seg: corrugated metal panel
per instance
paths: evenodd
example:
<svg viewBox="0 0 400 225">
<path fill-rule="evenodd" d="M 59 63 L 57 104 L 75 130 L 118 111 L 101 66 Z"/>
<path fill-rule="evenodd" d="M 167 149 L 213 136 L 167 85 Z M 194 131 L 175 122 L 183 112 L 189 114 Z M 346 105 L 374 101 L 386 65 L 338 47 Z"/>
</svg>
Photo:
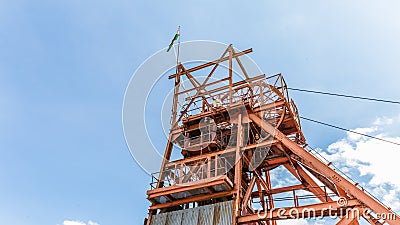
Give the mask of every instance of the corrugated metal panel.
<svg viewBox="0 0 400 225">
<path fill-rule="evenodd" d="M 164 213 L 160 214 L 152 216 L 152 218 L 151 225 L 165 225 L 167 216 L 167 213 Z"/>
<path fill-rule="evenodd" d="M 199 221 L 198 225 L 211 225 L 213 224 L 214 212 L 214 208 L 216 204 L 211 204 L 213 205 L 209 205 L 198 207 L 199 213 Z"/>
<path fill-rule="evenodd" d="M 182 220 L 183 210 L 178 210 L 180 211 L 175 211 L 167 213 L 168 214 L 167 217 L 167 221 L 166 225 L 182 225 Z"/>
<path fill-rule="evenodd" d="M 198 225 L 199 217 L 199 212 L 198 208 L 192 208 L 194 209 L 182 210 L 184 211 L 183 214 L 182 225 Z"/>
<path fill-rule="evenodd" d="M 232 211 L 233 203 L 232 201 L 229 201 L 225 202 L 219 203 L 220 205 L 220 209 L 219 216 L 220 214 L 220 219 L 219 223 L 216 224 L 219 225 L 225 225 L 232 224 Z"/>
<path fill-rule="evenodd" d="M 187 209 L 153 215 L 151 225 L 231 225 L 232 219 L 232 200 L 224 202 L 202 206 L 194 208 Z"/>
</svg>

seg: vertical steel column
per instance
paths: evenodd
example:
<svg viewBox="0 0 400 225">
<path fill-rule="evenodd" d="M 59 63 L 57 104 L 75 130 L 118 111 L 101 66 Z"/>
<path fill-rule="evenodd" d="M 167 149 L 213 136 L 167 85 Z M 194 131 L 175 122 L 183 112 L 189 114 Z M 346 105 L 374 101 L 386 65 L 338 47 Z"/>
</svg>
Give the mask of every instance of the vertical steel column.
<svg viewBox="0 0 400 225">
<path fill-rule="evenodd" d="M 241 208 L 240 203 L 241 203 L 242 173 L 242 164 L 241 149 L 243 142 L 243 138 L 242 119 L 242 115 L 239 113 L 237 117 L 237 139 L 235 157 L 235 185 L 234 183 L 236 194 L 235 192 L 234 203 L 234 217 L 232 221 L 234 225 L 238 224 L 237 223 L 237 219 L 241 214 Z"/>
</svg>

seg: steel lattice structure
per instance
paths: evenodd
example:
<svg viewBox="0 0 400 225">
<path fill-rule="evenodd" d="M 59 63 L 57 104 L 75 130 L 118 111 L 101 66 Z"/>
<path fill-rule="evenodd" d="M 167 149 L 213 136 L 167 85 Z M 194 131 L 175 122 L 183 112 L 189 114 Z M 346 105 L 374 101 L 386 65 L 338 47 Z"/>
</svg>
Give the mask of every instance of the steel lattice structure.
<svg viewBox="0 0 400 225">
<path fill-rule="evenodd" d="M 153 176 L 152 189 L 147 192 L 150 203 L 149 215 L 144 223 L 148 225 L 183 224 L 199 225 L 204 224 L 266 224 L 275 225 L 277 220 L 290 219 L 290 210 L 297 210 L 297 218 L 308 218 L 311 212 L 318 216 L 329 216 L 327 209 L 339 215 L 337 224 L 357 224 L 361 216 L 371 224 L 400 224 L 400 218 L 387 207 L 337 170 L 328 162 L 322 160 L 306 148 L 307 144 L 301 129 L 300 121 L 296 105 L 289 97 L 286 84 L 281 74 L 268 77 L 261 75 L 250 77 L 241 61 L 240 56 L 250 53 L 252 49 L 238 52 L 230 45 L 218 60 L 190 68 L 185 68 L 181 63 L 177 67 L 177 73 L 169 76 L 175 83 L 172 117 L 172 125 L 160 172 Z M 279 178 L 270 174 L 278 168 L 283 169 L 296 180 L 295 184 L 284 184 L 277 188 L 272 186 L 273 180 Z M 228 62 L 227 75 L 212 81 L 217 69 L 224 62 Z M 233 81 L 233 63 L 237 64 L 244 79 L 236 82 Z M 182 158 L 174 161 L 170 160 L 174 144 L 180 147 Z M 208 69 L 207 76 L 200 82 L 193 73 Z M 183 89 L 182 83 L 185 79 L 192 87 Z M 393 216 L 384 220 L 377 216 L 385 214 Z M 351 213 L 351 209 L 361 212 L 360 217 Z"/>
</svg>

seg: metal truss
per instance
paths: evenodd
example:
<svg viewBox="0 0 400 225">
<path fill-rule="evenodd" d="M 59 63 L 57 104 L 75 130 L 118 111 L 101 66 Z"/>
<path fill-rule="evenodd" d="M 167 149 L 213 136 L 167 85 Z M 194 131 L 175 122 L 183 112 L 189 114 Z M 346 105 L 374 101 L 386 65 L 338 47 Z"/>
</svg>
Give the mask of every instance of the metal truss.
<svg viewBox="0 0 400 225">
<path fill-rule="evenodd" d="M 153 215 L 228 201 L 232 201 L 232 224 L 264 224 L 275 225 L 278 220 L 293 219 L 293 212 L 296 212 L 295 218 L 309 218 L 313 216 L 326 216 L 337 215 L 337 224 L 358 224 L 359 219 L 363 218 L 371 224 L 400 224 L 400 217 L 379 201 L 334 168 L 306 149 L 307 144 L 302 132 L 297 107 L 289 97 L 286 84 L 281 74 L 266 77 L 264 74 L 250 77 L 239 57 L 252 52 L 252 49 L 238 52 L 230 45 L 219 59 L 189 69 L 180 63 L 177 67 L 177 73 L 168 77 L 175 80 L 175 84 L 170 134 L 160 172 L 153 175 L 152 188 L 147 193 L 150 202 L 149 215 L 144 224 L 148 225 L 157 224 L 152 219 Z M 174 144 L 181 148 L 182 158 L 171 162 L 171 155 Z M 243 80 L 237 81 L 232 80 L 234 62 L 239 66 Z M 207 70 L 208 75 L 201 80 L 196 79 L 195 72 Z M 228 63 L 225 77 L 218 68 L 224 62 Z M 291 176 L 278 177 L 276 171 L 283 171 Z M 280 186 L 272 185 L 278 181 L 285 181 L 291 177 L 291 182 L 280 182 Z"/>
</svg>

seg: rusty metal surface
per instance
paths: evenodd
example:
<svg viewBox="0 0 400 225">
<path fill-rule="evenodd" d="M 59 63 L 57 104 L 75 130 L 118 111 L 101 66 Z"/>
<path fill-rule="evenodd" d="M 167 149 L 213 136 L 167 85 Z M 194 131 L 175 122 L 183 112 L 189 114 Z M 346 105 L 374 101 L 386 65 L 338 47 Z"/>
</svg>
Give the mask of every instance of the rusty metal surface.
<svg viewBox="0 0 400 225">
<path fill-rule="evenodd" d="M 273 213 L 273 209 L 282 209 L 288 205 L 295 209 L 313 207 L 319 215 L 325 216 L 323 207 L 336 204 L 335 199 L 340 199 L 344 202 L 360 208 L 368 208 L 374 213 L 391 213 L 391 210 L 369 195 L 335 170 L 329 162 L 325 162 L 305 148 L 307 145 L 301 127 L 299 113 L 294 101 L 289 97 L 287 85 L 281 73 L 268 77 L 264 75 L 249 77 L 240 61 L 235 56 L 246 54 L 252 51 L 236 53 L 230 45 L 222 56 L 214 62 L 187 69 L 181 64 L 177 65 L 177 73 L 169 77 L 175 79 L 174 101 L 172 112 L 172 125 L 160 172 L 154 175 L 151 188 L 147 193 L 151 203 L 147 225 L 210 225 L 265 224 L 276 225 L 276 220 L 283 219 Z M 229 76 L 223 78 L 218 82 L 209 80 L 219 62 L 229 60 Z M 243 81 L 232 82 L 232 65 L 236 59 L 246 77 Z M 205 81 L 200 83 L 190 72 L 213 66 Z M 170 161 L 174 143 L 180 147 L 182 158 L 174 161 Z M 292 180 L 286 184 L 287 176 L 276 177 L 276 168 L 283 168 Z M 194 86 L 185 90 L 180 90 L 180 83 L 185 79 L 189 79 Z M 274 216 L 269 220 L 257 217 L 257 209 Z M 400 224 L 400 217 L 394 216 L 395 220 L 380 221 L 395 225 Z M 279 187 L 274 187 L 272 181 L 285 180 Z M 372 216 L 367 222 L 374 224 L 380 219 Z M 184 102 L 178 102 L 179 95 L 185 95 Z M 222 83 L 229 81 L 229 85 Z"/>
</svg>

